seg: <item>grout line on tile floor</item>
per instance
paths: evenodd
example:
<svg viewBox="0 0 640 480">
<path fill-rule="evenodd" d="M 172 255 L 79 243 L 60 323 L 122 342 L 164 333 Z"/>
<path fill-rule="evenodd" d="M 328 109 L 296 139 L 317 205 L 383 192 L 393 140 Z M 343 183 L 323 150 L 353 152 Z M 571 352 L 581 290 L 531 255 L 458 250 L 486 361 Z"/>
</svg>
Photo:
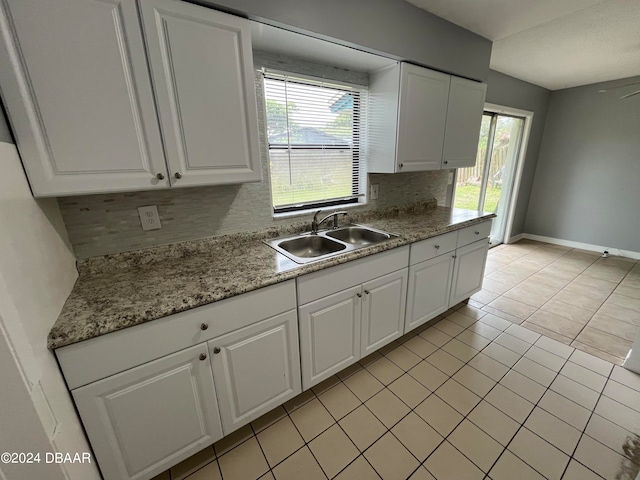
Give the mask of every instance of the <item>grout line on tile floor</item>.
<svg viewBox="0 0 640 480">
<path fill-rule="evenodd" d="M 509 327 L 502 330 L 499 328 L 497 329 L 502 331 L 494 338 L 485 337 L 481 334 L 470 329 L 479 322 L 489 325 L 481 321 L 481 318 L 477 318 L 464 312 L 459 312 L 474 321 L 465 327 L 465 320 L 462 325 L 452 319 L 448 319 L 463 329 L 460 332 L 453 336 L 443 332 L 450 338 L 440 346 L 434 344 L 424 337 L 420 337 L 436 348 L 428 355 L 424 357 L 405 346 L 407 349 L 420 358 L 418 365 L 422 362 L 428 363 L 429 365 L 442 373 L 445 380 L 434 390 L 432 390 L 410 374 L 409 371 L 415 367 L 415 365 L 407 369 L 399 365 L 387 356 L 412 338 L 419 335 L 423 332 L 433 328 L 436 324 L 445 319 L 453 313 L 464 307 L 467 302 L 464 302 L 457 305 L 406 335 L 398 339 L 393 343 L 394 347 L 393 350 L 383 350 L 383 354 L 378 358 L 385 358 L 400 369 L 402 373 L 399 377 L 390 382 L 387 386 L 382 382 L 383 388 L 363 402 L 358 396 L 358 405 L 339 419 L 326 407 L 316 392 L 312 391 L 311 398 L 300 405 L 294 410 L 285 409 L 285 413 L 303 439 L 303 445 L 298 448 L 277 464 L 272 467 L 268 462 L 266 458 L 266 454 L 262 446 L 258 440 L 258 444 L 265 460 L 267 462 L 268 470 L 265 474 L 271 472 L 279 465 L 304 448 L 308 448 L 311 452 L 314 461 L 319 465 L 324 476 L 328 478 L 322 466 L 309 446 L 312 441 L 332 427 L 337 424 L 345 436 L 352 442 L 354 442 L 339 422 L 342 419 L 361 406 L 365 406 L 368 412 L 372 414 L 375 418 L 380 420 L 378 416 L 371 409 L 365 402 L 374 396 L 385 390 L 390 392 L 408 408 L 409 411 L 387 428 L 387 425 L 381 422 L 384 427 L 383 433 L 379 436 L 366 448 L 362 451 L 356 446 L 357 453 L 359 454 L 331 478 L 339 475 L 362 456 L 369 466 L 379 475 L 375 468 L 364 454 L 370 449 L 384 436 L 389 432 L 418 462 L 418 466 L 413 470 L 409 476 L 414 474 L 417 471 L 422 468 L 428 469 L 425 464 L 433 454 L 436 451 L 446 442 L 467 459 L 472 465 L 476 465 L 483 473 L 485 479 L 490 479 L 489 472 L 492 470 L 512 444 L 514 439 L 522 429 L 527 421 L 538 407 L 560 421 L 565 422 L 538 405 L 542 399 L 550 390 L 555 394 L 569 401 L 574 402 L 569 398 L 551 389 L 551 384 L 561 375 L 561 371 L 567 364 L 570 360 L 571 356 L 563 359 L 562 365 L 556 372 L 548 386 L 539 383 L 525 374 L 520 374 L 529 380 L 544 387 L 544 391 L 538 400 L 534 403 L 527 398 L 516 392 L 500 382 L 512 371 L 518 372 L 514 368 L 517 363 L 529 352 L 536 343 L 537 340 L 532 343 L 526 341 L 529 345 L 523 353 L 514 350 L 495 341 L 504 333 L 511 335 L 511 333 L 506 331 Z M 495 343 L 508 350 L 515 353 L 520 358 L 512 365 L 506 365 L 492 357 L 488 355 L 492 360 L 499 363 L 505 367 L 506 371 L 497 381 L 492 377 L 490 377 L 495 383 L 485 394 L 481 395 L 477 394 L 459 382 L 461 386 L 470 392 L 478 396 L 480 400 L 470 411 L 463 415 L 461 420 L 452 428 L 446 436 L 440 435 L 442 439 L 422 462 L 418 457 L 417 458 L 392 430 L 400 422 L 412 413 L 415 413 L 415 409 L 431 396 L 434 395 L 446 404 L 453 408 L 450 404 L 439 396 L 436 392 L 442 385 L 450 380 L 463 368 L 467 366 L 479 374 L 483 374 L 468 363 L 480 353 L 484 352 L 488 347 Z M 499 442 L 502 448 L 500 454 L 488 469 L 486 473 L 462 451 L 448 440 L 455 430 L 466 420 L 475 425 L 468 417 L 477 407 L 495 389 L 498 384 L 533 404 L 533 408 L 522 422 L 517 421 L 518 426 L 514 433 L 505 445 Z M 466 347 L 473 349 L 478 351 L 472 357 L 465 361 L 455 356 L 453 357 L 460 361 L 461 366 L 450 374 L 442 370 L 427 360 L 430 356 L 435 354 L 440 350 L 450 355 L 452 355 L 444 348 L 455 339 L 459 341 L 458 337 L 468 330 L 473 334 L 484 338 L 489 342 L 482 348 L 465 344 Z M 319 403 L 329 414 L 332 420 L 330 425 L 312 438 L 305 440 L 296 424 L 291 416 L 292 413 L 314 399 L 318 399 Z M 397 394 L 388 387 L 393 383 L 408 374 L 412 378 L 425 387 L 428 393 L 426 397 L 416 406 L 412 408 Z M 598 394 L 597 400 L 594 406 L 590 411 L 588 420 L 580 432 L 580 436 L 570 456 L 560 450 L 570 458 L 563 471 L 562 476 L 566 474 L 568 467 L 573 459 L 581 465 L 583 464 L 577 461 L 574 457 L 580 442 L 585 435 L 592 437 L 586 434 L 586 429 L 594 414 L 596 407 L 600 402 L 604 394 L 604 389 L 608 381 L 610 381 L 613 370 L 610 370 L 606 380 L 605 385 Z M 355 371 L 344 377 L 338 377 L 338 381 L 332 386 L 320 393 L 324 394 L 342 383 L 349 391 L 355 395 L 355 393 L 345 382 L 350 376 L 362 370 L 366 370 L 370 373 L 367 368 L 372 362 L 364 364 L 362 360 L 356 363 L 360 367 Z M 569 249 L 560 255 L 554 258 L 551 262 L 540 268 L 534 273 L 523 278 L 516 286 L 520 284 L 545 268 L 563 257 L 573 250 Z M 596 257 L 591 263 L 577 274 L 563 287 L 547 301 L 554 300 L 557 295 L 561 292 L 580 275 L 592 265 L 598 261 Z M 513 259 L 495 271 L 496 272 L 517 260 L 524 257 L 537 250 L 543 248 L 544 244 L 534 249 L 529 251 L 523 255 Z M 628 269 L 623 279 L 617 282 L 609 282 L 617 284 L 611 293 L 609 293 L 601 305 L 603 305 L 611 296 L 629 273 L 632 269 Z M 536 433 L 532 431 L 533 434 L 537 436 L 546 443 L 557 449 L 557 447 Z M 257 439 L 258 433 L 252 424 L 250 424 L 250 429 L 253 435 Z M 219 460 L 221 457 L 216 454 L 216 460 L 218 460 L 218 469 L 222 477 L 222 468 Z M 235 446 L 227 452 L 225 454 L 249 440 L 251 438 L 247 438 Z M 586 327 L 593 317 L 594 313 L 582 328 L 578 334 Z M 546 354 L 554 354 L 541 347 L 536 345 L 539 349 L 543 350 Z M 530 358 L 526 357 L 537 365 L 546 366 Z M 517 455 L 510 450 L 510 452 L 526 464 L 529 465 Z M 482 307 L 473 306 L 476 310 L 483 311 Z M 476 425 L 476 427 L 488 435 L 489 434 Z M 575 351 L 577 347 L 568 346 Z M 494 406 L 499 411 L 504 414 L 501 409 Z M 481 302 L 476 303 L 486 306 L 487 305 Z M 603 353 L 610 356 L 612 355 L 604 351 Z M 550 338 L 543 335 L 539 338 L 545 337 Z M 497 299 L 503 296 L 498 295 Z M 277 422 L 272 423 L 268 428 Z M 531 466 L 536 472 L 537 469 Z M 595 350 L 600 350 L 590 346 Z M 283 417 L 276 421 L 280 421 Z M 598 439 L 594 439 L 599 443 Z M 577 335 L 572 342 L 577 338 Z M 539 307 L 536 311 L 540 310 Z M 525 321 L 523 319 L 521 323 Z M 527 328 L 525 325 L 523 328 Z M 584 467 L 588 469 L 585 465 Z"/>
</svg>

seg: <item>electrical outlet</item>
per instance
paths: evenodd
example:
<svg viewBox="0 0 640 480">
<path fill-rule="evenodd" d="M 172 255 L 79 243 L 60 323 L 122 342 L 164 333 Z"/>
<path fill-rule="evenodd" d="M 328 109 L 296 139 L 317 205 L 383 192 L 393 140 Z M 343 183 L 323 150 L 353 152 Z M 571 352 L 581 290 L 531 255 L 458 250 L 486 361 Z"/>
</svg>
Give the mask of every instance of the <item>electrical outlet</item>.
<svg viewBox="0 0 640 480">
<path fill-rule="evenodd" d="M 374 184 L 370 185 L 370 198 L 371 200 L 375 200 L 378 199 L 379 191 L 379 184 Z"/>
<path fill-rule="evenodd" d="M 144 230 L 155 230 L 161 228 L 161 224 L 156 204 L 148 206 L 138 207 L 138 210 L 142 228 Z"/>
<path fill-rule="evenodd" d="M 449 185 L 453 184 L 454 178 L 454 172 L 449 172 L 448 175 L 448 183 Z"/>
</svg>

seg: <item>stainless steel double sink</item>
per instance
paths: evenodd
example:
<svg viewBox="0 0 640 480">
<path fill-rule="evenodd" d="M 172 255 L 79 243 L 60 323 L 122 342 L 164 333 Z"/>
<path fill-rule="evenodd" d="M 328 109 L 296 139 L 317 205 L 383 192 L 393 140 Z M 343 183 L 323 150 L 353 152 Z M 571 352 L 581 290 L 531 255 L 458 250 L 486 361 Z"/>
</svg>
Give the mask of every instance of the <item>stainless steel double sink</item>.
<svg viewBox="0 0 640 480">
<path fill-rule="evenodd" d="M 297 263 L 303 264 L 323 259 L 387 241 L 398 236 L 389 233 L 355 224 L 350 224 L 335 229 L 320 231 L 315 234 L 307 233 L 265 241 L 266 244 Z"/>
</svg>

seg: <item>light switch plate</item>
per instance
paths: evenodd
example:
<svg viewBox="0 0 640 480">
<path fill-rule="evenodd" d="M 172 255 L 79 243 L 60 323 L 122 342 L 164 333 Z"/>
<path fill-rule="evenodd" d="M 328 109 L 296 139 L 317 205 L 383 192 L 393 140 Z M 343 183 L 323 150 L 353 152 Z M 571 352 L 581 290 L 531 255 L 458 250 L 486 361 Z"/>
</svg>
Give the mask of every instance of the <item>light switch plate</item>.
<svg viewBox="0 0 640 480">
<path fill-rule="evenodd" d="M 155 230 L 161 228 L 161 224 L 158 212 L 156 205 L 146 206 L 138 207 L 138 210 L 142 228 L 144 230 Z"/>
<path fill-rule="evenodd" d="M 448 173 L 448 183 L 449 185 L 453 184 L 454 178 L 454 171 L 453 173 L 452 171 Z"/>
</svg>

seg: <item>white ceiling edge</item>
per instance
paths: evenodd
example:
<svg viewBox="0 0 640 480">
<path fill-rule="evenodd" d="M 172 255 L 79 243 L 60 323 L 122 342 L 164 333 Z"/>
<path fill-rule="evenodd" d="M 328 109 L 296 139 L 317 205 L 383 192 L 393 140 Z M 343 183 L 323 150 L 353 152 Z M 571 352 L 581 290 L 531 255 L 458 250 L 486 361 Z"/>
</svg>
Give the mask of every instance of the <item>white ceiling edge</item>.
<svg viewBox="0 0 640 480">
<path fill-rule="evenodd" d="M 308 61 L 332 66 L 358 72 L 370 73 L 396 63 L 395 60 L 316 38 L 258 22 L 251 21 L 252 44 L 254 49 L 301 59 Z"/>
<path fill-rule="evenodd" d="M 567 16 L 494 42 L 490 68 L 551 90 L 568 88 L 634 76 L 640 74 L 640 49 L 637 44 L 640 39 L 640 0 L 611 0 L 589 7 Z"/>
<path fill-rule="evenodd" d="M 551 90 L 569 88 L 640 75 L 640 0 L 522 0 L 406 0 L 415 5 L 493 41 L 490 69 Z"/>
<path fill-rule="evenodd" d="M 481 0 L 406 0 L 410 3 L 490 40 L 495 41 L 573 13 L 587 7 L 607 0 Z"/>
</svg>

